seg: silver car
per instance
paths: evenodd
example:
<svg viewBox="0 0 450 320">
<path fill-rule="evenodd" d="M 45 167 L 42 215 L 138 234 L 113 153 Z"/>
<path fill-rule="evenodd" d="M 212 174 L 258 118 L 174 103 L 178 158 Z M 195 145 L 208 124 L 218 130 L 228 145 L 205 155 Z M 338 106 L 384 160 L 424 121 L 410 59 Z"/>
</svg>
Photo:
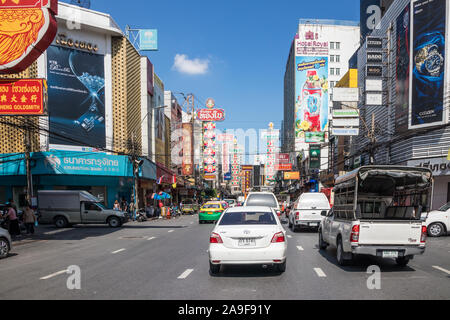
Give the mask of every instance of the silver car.
<svg viewBox="0 0 450 320">
<path fill-rule="evenodd" d="M 4 258 L 8 257 L 9 253 L 11 249 L 11 244 L 12 242 L 11 237 L 8 231 L 2 228 L 0 228 L 0 259 L 4 259 Z"/>
</svg>

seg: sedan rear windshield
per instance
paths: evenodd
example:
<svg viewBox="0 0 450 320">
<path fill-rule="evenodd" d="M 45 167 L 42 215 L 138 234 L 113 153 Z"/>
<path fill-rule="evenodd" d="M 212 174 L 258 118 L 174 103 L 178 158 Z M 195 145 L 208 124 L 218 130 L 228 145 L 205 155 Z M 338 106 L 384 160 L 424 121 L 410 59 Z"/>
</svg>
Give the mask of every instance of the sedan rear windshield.
<svg viewBox="0 0 450 320">
<path fill-rule="evenodd" d="M 218 204 L 207 204 L 203 206 L 203 209 L 220 209 L 220 205 Z"/>
<path fill-rule="evenodd" d="M 223 217 L 219 225 L 229 226 L 230 225 L 277 225 L 277 222 L 272 212 L 227 212 Z"/>
<path fill-rule="evenodd" d="M 246 203 L 246 206 L 261 206 L 266 207 L 277 208 L 278 206 L 277 202 L 274 196 L 269 194 L 265 195 L 266 194 L 255 194 L 249 196 Z"/>
</svg>

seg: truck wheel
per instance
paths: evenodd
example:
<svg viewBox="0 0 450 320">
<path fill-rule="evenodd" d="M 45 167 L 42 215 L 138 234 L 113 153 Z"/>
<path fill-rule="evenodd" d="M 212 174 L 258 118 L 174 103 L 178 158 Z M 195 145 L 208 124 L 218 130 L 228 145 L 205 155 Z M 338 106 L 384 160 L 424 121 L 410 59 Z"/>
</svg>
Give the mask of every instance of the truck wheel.
<svg viewBox="0 0 450 320">
<path fill-rule="evenodd" d="M 406 257 L 401 257 L 403 258 L 397 258 L 396 261 L 397 265 L 401 267 L 406 267 L 408 264 L 410 260 L 410 259 Z"/>
<path fill-rule="evenodd" d="M 10 248 L 8 240 L 5 238 L 0 238 L 0 259 L 4 259 L 4 258 L 8 257 Z"/>
<path fill-rule="evenodd" d="M 324 243 L 322 232 L 323 231 L 319 230 L 319 249 L 322 250 L 326 250 L 328 246 L 328 245 L 325 241 Z"/>
<path fill-rule="evenodd" d="M 61 216 L 57 217 L 56 216 L 54 223 L 57 228 L 67 228 L 68 226 L 68 222 L 66 218 Z"/>
<path fill-rule="evenodd" d="M 345 255 L 343 248 L 342 239 L 339 238 L 337 246 L 337 261 L 340 266 L 345 266 L 348 264 L 348 260 L 345 260 L 344 257 L 344 253 Z"/>
<path fill-rule="evenodd" d="M 108 220 L 108 222 L 109 226 L 113 228 L 117 228 L 121 226 L 121 223 L 119 218 L 115 217 L 110 217 Z"/>
<path fill-rule="evenodd" d="M 428 233 L 430 237 L 439 237 L 443 236 L 445 230 L 443 225 L 440 223 L 434 223 L 430 225 L 428 229 Z"/>
<path fill-rule="evenodd" d="M 210 271 L 212 275 L 215 275 L 219 273 L 220 271 L 220 267 L 222 266 L 218 265 L 215 265 L 210 262 Z"/>
</svg>

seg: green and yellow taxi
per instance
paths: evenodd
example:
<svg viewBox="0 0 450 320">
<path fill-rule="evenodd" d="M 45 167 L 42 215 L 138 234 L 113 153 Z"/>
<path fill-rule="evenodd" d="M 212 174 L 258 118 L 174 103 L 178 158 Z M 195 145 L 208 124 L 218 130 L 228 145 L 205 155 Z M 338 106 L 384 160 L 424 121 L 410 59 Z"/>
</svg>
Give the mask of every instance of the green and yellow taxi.
<svg viewBox="0 0 450 320">
<path fill-rule="evenodd" d="M 210 201 L 212 202 L 208 202 L 201 207 L 199 214 L 199 223 L 202 224 L 206 222 L 216 222 L 218 221 L 225 210 L 225 209 L 221 202 L 217 201 Z"/>
</svg>

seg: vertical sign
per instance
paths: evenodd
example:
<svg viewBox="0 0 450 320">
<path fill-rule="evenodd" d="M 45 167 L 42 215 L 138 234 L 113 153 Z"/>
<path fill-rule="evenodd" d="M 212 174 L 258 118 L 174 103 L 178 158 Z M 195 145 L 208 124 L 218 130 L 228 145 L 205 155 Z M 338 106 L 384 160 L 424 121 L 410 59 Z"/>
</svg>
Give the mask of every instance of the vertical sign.
<svg viewBox="0 0 450 320">
<path fill-rule="evenodd" d="M 206 175 L 216 174 L 216 135 L 215 128 L 216 130 L 216 124 L 213 122 L 204 122 L 204 171 Z"/>
<path fill-rule="evenodd" d="M 367 35 L 369 35 L 373 30 L 378 29 L 381 21 L 382 15 L 381 4 L 381 0 L 360 0 L 360 16 L 361 22 L 360 20 L 361 32 L 361 44 L 365 41 Z"/>
<path fill-rule="evenodd" d="M 192 124 L 190 123 L 184 123 L 182 124 L 183 130 L 183 153 L 182 168 L 183 176 L 192 176 L 193 174 L 194 167 L 193 166 L 193 141 L 192 137 L 193 131 Z"/>
<path fill-rule="evenodd" d="M 223 173 L 226 174 L 230 172 L 230 166 L 229 144 L 228 142 L 224 142 L 222 145 L 222 163 Z"/>
<path fill-rule="evenodd" d="M 444 110 L 445 63 L 446 53 L 446 27 L 447 1 L 443 0 L 417 0 L 412 2 L 413 23 L 412 38 L 411 73 L 411 84 L 409 125 L 409 129 L 414 129 L 438 125 L 447 123 Z"/>
</svg>

